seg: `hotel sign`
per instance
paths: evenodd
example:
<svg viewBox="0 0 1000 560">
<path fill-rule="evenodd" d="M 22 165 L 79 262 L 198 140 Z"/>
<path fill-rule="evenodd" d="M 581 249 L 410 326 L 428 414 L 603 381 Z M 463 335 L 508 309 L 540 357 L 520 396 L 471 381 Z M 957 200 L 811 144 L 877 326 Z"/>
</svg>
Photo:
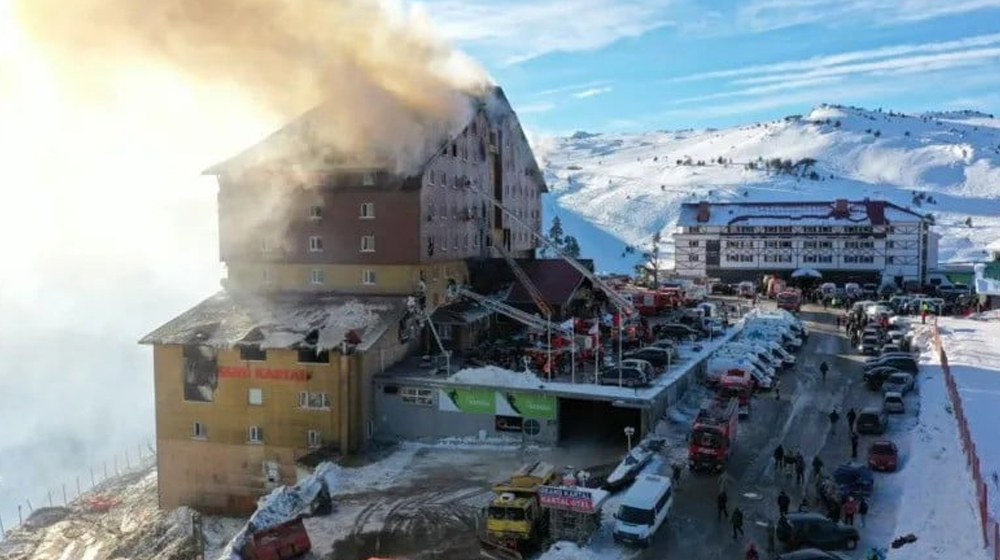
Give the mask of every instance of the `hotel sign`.
<svg viewBox="0 0 1000 560">
<path fill-rule="evenodd" d="M 587 490 L 583 489 L 566 487 L 544 486 L 539 487 L 539 501 L 541 506 L 554 509 L 574 511 L 584 513 L 594 513 L 593 495 Z"/>
<path fill-rule="evenodd" d="M 264 367 L 252 368 L 241 366 L 223 366 L 218 368 L 218 374 L 219 378 L 231 378 L 275 380 L 304 381 L 308 380 L 308 372 L 304 370 L 294 370 Z"/>
</svg>

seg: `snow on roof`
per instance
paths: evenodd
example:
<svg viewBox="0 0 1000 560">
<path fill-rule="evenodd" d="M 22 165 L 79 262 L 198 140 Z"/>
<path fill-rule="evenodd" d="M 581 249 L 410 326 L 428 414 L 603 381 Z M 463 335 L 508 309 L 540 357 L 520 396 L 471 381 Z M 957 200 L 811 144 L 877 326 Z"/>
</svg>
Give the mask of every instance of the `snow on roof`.
<svg viewBox="0 0 1000 560">
<path fill-rule="evenodd" d="M 516 372 L 495 366 L 485 366 L 485 367 L 462 369 L 446 379 L 451 382 L 493 386 L 526 388 L 537 389 L 544 385 L 545 381 L 541 379 L 531 372 Z"/>
<path fill-rule="evenodd" d="M 708 203 L 708 216 L 706 221 L 698 221 L 700 204 L 696 203 L 686 203 L 682 205 L 677 223 L 680 226 L 723 226 L 732 224 L 750 226 L 783 225 L 815 225 L 819 226 L 846 225 L 879 225 L 895 222 L 913 222 L 923 219 L 920 215 L 889 202 L 867 200 L 847 202 L 847 212 L 843 216 L 836 212 L 836 202 L 770 202 L 748 203 Z"/>
<path fill-rule="evenodd" d="M 406 308 L 406 298 L 304 294 L 269 296 L 238 292 L 220 291 L 149 334 L 141 340 L 141 344 L 193 344 L 224 348 L 230 348 L 241 343 L 257 344 L 266 349 L 288 349 L 303 344 L 325 350 L 339 346 L 351 330 L 360 338 L 359 349 L 364 350 L 380 338 L 390 325 L 401 318 Z"/>
</svg>

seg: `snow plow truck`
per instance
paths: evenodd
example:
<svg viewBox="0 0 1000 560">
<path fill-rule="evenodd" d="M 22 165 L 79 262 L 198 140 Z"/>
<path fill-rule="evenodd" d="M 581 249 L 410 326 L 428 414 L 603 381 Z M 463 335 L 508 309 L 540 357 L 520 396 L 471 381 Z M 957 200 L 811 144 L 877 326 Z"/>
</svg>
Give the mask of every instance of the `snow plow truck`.
<svg viewBox="0 0 1000 560">
<path fill-rule="evenodd" d="M 520 558 L 522 553 L 539 548 L 548 533 L 548 518 L 540 505 L 539 488 L 549 484 L 557 484 L 558 478 L 553 465 L 543 462 L 524 464 L 507 480 L 493 486 L 494 495 L 485 512 L 485 529 L 480 535 L 480 541 L 484 548 L 499 551 L 512 558 Z"/>
</svg>

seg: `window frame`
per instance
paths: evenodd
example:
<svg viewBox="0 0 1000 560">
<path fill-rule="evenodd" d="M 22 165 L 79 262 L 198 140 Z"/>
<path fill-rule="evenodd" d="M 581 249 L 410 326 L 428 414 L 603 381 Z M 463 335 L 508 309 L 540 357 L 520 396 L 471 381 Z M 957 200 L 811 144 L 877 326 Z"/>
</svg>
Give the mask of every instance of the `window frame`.
<svg viewBox="0 0 1000 560">
<path fill-rule="evenodd" d="M 375 186 L 376 181 L 375 178 L 375 173 L 371 172 L 365 172 L 362 177 L 362 186 Z"/>
<path fill-rule="evenodd" d="M 247 443 L 257 445 L 262 445 L 264 442 L 264 436 L 262 426 L 258 425 L 249 425 L 247 431 Z"/>
<path fill-rule="evenodd" d="M 322 391 L 299 391 L 298 402 L 298 408 L 304 410 L 318 410 L 320 411 L 332 409 L 330 396 L 328 392 Z M 314 406 L 313 401 L 318 398 L 321 406 Z"/>
<path fill-rule="evenodd" d="M 320 448 L 323 444 L 322 435 L 320 431 L 313 429 L 309 429 L 307 432 L 307 448 L 312 449 Z"/>
<path fill-rule="evenodd" d="M 324 249 L 323 244 L 323 236 L 309 236 L 308 241 L 308 252 L 313 253 L 322 253 Z"/>
<path fill-rule="evenodd" d="M 308 216 L 310 220 L 319 220 L 323 219 L 323 205 L 318 204 L 310 205 Z"/>
<path fill-rule="evenodd" d="M 319 268 L 314 268 L 310 270 L 310 285 L 321 286 L 325 284 L 325 273 L 323 269 Z"/>
<path fill-rule="evenodd" d="M 194 421 L 192 424 L 192 434 L 191 438 L 195 440 L 205 441 L 208 440 L 208 433 L 207 426 L 204 422 L 198 421 Z"/>
<path fill-rule="evenodd" d="M 252 387 L 248 389 L 248 404 L 254 406 L 263 406 L 263 389 L 256 387 Z M 255 403 L 254 395 L 258 396 Z"/>
<path fill-rule="evenodd" d="M 375 219 L 374 202 L 369 201 L 367 202 L 362 202 L 360 205 L 359 215 L 359 219 L 368 220 Z"/>
<path fill-rule="evenodd" d="M 362 235 L 361 240 L 360 253 L 372 253 L 376 252 L 375 245 L 375 235 Z M 370 244 L 366 242 L 370 240 Z"/>
<path fill-rule="evenodd" d="M 362 277 L 361 281 L 362 285 L 371 286 L 375 286 L 377 283 L 377 277 L 375 269 L 362 269 Z"/>
</svg>

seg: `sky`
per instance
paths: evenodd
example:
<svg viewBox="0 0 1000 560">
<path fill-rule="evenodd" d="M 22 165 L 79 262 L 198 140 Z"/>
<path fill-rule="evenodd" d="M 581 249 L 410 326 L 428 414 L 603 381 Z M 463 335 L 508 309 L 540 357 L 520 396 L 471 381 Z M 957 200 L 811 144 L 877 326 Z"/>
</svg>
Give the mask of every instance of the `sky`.
<svg viewBox="0 0 1000 560">
<path fill-rule="evenodd" d="M 808 112 L 809 108 L 824 102 L 912 112 L 966 108 L 1000 114 L 1000 0 L 711 0 L 503 0 L 429 0 L 422 4 L 435 24 L 485 66 L 510 97 L 524 124 L 536 133 L 566 134 L 575 131 L 632 131 L 729 126 Z"/>
</svg>

